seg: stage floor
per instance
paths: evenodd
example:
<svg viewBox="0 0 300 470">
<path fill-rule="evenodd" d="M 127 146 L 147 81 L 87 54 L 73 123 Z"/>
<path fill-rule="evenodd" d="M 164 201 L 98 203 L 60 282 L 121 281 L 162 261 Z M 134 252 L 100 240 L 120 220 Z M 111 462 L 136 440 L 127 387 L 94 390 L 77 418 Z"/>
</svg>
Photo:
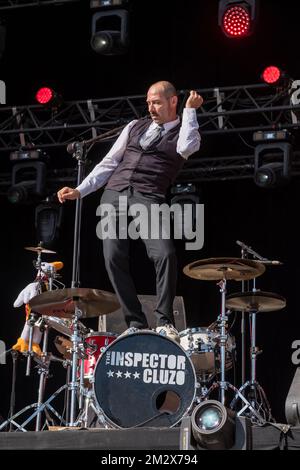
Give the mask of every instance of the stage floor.
<svg viewBox="0 0 300 470">
<path fill-rule="evenodd" d="M 0 432 L 0 450 L 115 450 L 147 450 L 151 451 L 162 450 L 171 451 L 183 449 L 183 434 L 181 426 L 173 428 L 150 428 L 128 429 L 83 429 L 75 430 L 65 429 L 57 431 L 25 432 Z M 247 443 L 240 447 L 241 449 L 254 450 L 300 450 L 300 427 L 292 427 L 288 429 L 282 425 L 268 424 L 264 426 L 251 426 L 249 435 L 247 439 Z M 192 445 L 187 448 L 193 450 Z"/>
</svg>

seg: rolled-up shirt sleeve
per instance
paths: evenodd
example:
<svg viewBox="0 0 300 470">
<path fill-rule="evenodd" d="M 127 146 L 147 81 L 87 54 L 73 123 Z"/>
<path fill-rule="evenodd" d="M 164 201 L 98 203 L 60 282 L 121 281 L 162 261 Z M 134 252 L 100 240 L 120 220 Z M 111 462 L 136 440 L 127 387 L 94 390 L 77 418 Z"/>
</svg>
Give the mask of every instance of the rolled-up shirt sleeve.
<svg viewBox="0 0 300 470">
<path fill-rule="evenodd" d="M 199 131 L 199 125 L 197 119 L 196 109 L 192 108 L 184 108 L 182 118 L 182 122 L 179 134 L 177 145 L 177 151 L 183 158 L 188 159 L 188 157 L 194 153 L 199 150 L 201 142 L 201 137 Z"/>
<path fill-rule="evenodd" d="M 133 120 L 125 127 L 116 141 L 110 150 L 100 163 L 99 162 L 76 189 L 80 192 L 81 198 L 82 198 L 95 191 L 101 187 L 105 185 L 108 180 L 121 161 L 123 157 L 127 144 L 130 130 L 138 120 Z"/>
</svg>

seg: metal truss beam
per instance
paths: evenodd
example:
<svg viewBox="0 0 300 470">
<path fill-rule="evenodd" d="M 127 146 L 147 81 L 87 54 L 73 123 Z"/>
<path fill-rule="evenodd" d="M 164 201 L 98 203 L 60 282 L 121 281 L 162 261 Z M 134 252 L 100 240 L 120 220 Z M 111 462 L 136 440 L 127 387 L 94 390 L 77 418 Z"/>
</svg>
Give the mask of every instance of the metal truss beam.
<svg viewBox="0 0 300 470">
<path fill-rule="evenodd" d="M 57 110 L 37 105 L 6 107 L 0 107 L 0 151 L 10 151 L 25 147 L 49 148 L 65 146 L 74 140 L 89 139 L 120 126 L 147 114 L 147 109 L 144 95 L 136 95 L 111 98 L 66 102 Z M 204 89 L 198 90 L 204 98 L 204 104 L 197 114 L 199 123 L 201 135 L 229 135 L 233 133 L 249 133 L 259 130 L 282 129 L 300 129 L 300 81 L 297 81 L 282 89 L 273 88 L 263 84 Z M 179 93 L 180 113 L 190 91 L 182 89 Z M 117 134 L 113 134 L 109 139 L 114 139 Z"/>
<path fill-rule="evenodd" d="M 206 158 L 193 158 L 187 162 L 179 174 L 176 181 L 178 183 L 201 183 L 211 181 L 229 181 L 246 179 L 250 179 L 254 178 L 254 155 L 246 155 L 244 156 L 214 157 Z M 300 176 L 300 151 L 295 151 L 293 154 L 293 160 L 291 166 L 291 176 Z"/>
<path fill-rule="evenodd" d="M 28 7 L 37 7 L 49 5 L 59 5 L 63 4 L 77 2 L 81 0 L 0 0 L 0 10 L 10 10 Z"/>
<path fill-rule="evenodd" d="M 246 155 L 244 156 L 216 157 L 206 158 L 194 158 L 187 162 L 184 167 L 180 172 L 175 183 L 205 183 L 217 181 L 229 181 L 250 179 L 254 179 L 254 155 Z M 47 176 L 47 182 L 48 194 L 54 194 L 60 187 L 65 185 L 70 186 L 76 185 L 77 177 L 77 172 L 76 168 L 65 168 L 61 169 L 49 170 Z M 11 184 L 11 173 L 0 173 L 0 195 L 5 196 Z M 293 152 L 293 159 L 291 167 L 291 177 L 300 176 L 300 151 Z"/>
</svg>

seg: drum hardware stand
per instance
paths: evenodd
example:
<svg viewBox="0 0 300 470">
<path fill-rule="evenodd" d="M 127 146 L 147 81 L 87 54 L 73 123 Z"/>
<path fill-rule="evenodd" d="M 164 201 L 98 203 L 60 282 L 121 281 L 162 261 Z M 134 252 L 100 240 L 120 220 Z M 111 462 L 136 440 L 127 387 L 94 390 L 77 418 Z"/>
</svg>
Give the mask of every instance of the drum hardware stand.
<svg viewBox="0 0 300 470">
<path fill-rule="evenodd" d="M 273 421 L 270 405 L 267 399 L 265 392 L 256 379 L 256 356 L 263 352 L 257 348 L 256 343 L 256 320 L 257 310 L 252 310 L 248 313 L 250 314 L 251 330 L 251 346 L 250 350 L 251 360 L 251 380 L 249 380 L 240 387 L 239 392 L 246 396 L 245 392 L 249 387 L 249 391 L 247 396 L 252 408 L 257 410 L 265 422 Z M 230 407 L 234 408 L 238 398 L 237 394 L 232 401 Z M 246 411 L 248 407 L 244 407 L 243 409 L 238 412 L 238 416 L 242 415 Z M 254 293 L 257 289 L 253 289 Z"/>
<path fill-rule="evenodd" d="M 27 321 L 30 327 L 28 350 L 26 353 L 27 357 L 26 376 L 30 376 L 32 358 L 35 357 L 38 363 L 38 374 L 40 375 L 38 393 L 38 402 L 27 406 L 12 416 L 0 426 L 0 431 L 8 423 L 10 423 L 10 431 L 12 431 L 14 426 L 21 431 L 26 432 L 26 425 L 36 417 L 35 431 L 41 431 L 41 426 L 42 412 L 44 411 L 48 419 L 51 419 L 47 411 L 47 409 L 51 410 L 61 422 L 65 422 L 62 417 L 49 403 L 68 385 L 65 385 L 56 392 L 44 403 L 43 402 L 46 381 L 49 375 L 49 370 L 50 362 L 54 360 L 65 363 L 65 362 L 58 358 L 47 352 L 48 344 L 48 325 L 44 322 L 43 317 L 38 317 L 37 313 L 31 312 L 28 321 Z M 42 354 L 41 358 L 37 359 L 36 355 L 32 349 L 33 337 L 33 332 L 34 326 L 38 326 L 44 332 Z M 14 420 L 32 408 L 36 408 L 35 412 L 31 415 L 20 425 Z M 41 252 L 38 252 L 38 258 L 35 264 L 36 269 L 41 273 Z M 54 275 L 54 271 L 52 271 L 49 281 L 49 285 L 52 289 Z M 40 284 L 40 292 L 41 290 L 41 277 L 37 277 Z M 14 402 L 15 398 L 13 396 L 10 400 Z M 16 356 L 13 356 L 15 361 Z"/>
<path fill-rule="evenodd" d="M 71 378 L 70 389 L 71 393 L 70 414 L 70 421 L 68 425 L 72 427 L 76 426 L 75 419 L 76 408 L 77 398 L 77 393 L 79 386 L 77 379 L 77 375 L 79 354 L 79 346 L 80 342 L 79 329 L 78 323 L 79 319 L 82 315 L 81 311 L 76 304 L 76 299 L 73 299 L 75 304 L 75 311 L 74 316 L 72 322 L 73 329 L 73 333 L 71 337 L 72 345 L 72 350 L 71 348 L 72 355 Z M 79 401 L 79 407 L 83 406 L 82 405 L 82 400 Z M 80 381 L 82 381 L 82 370 L 80 376 Z"/>
<path fill-rule="evenodd" d="M 32 349 L 33 337 L 33 329 L 38 317 L 37 313 L 31 312 L 27 321 L 27 323 L 29 326 L 30 330 L 29 335 L 28 350 L 25 354 L 27 357 L 26 376 L 30 376 L 31 366 L 31 360 L 34 355 L 34 353 Z"/>
<path fill-rule="evenodd" d="M 105 428 L 110 428 L 107 424 L 103 414 L 101 410 L 99 410 L 95 403 L 93 391 L 85 387 L 81 387 L 80 396 L 84 398 L 84 406 L 76 421 L 75 425 L 84 428 L 88 428 L 88 412 L 91 408 L 95 414 L 98 418 L 99 423 Z"/>
<path fill-rule="evenodd" d="M 39 367 L 38 373 L 40 374 L 39 387 L 38 395 L 37 410 L 39 410 L 43 402 L 44 393 L 45 389 L 46 381 L 49 375 L 49 363 L 47 364 L 48 334 L 49 334 L 47 324 L 42 326 L 44 333 L 43 341 L 42 358 L 42 367 Z M 41 418 L 42 416 L 41 412 L 38 412 L 36 420 L 36 424 L 35 431 L 41 431 Z"/>
<path fill-rule="evenodd" d="M 248 407 L 252 415 L 256 418 L 258 423 L 265 424 L 265 421 L 247 399 L 242 395 L 241 391 L 231 384 L 225 380 L 226 358 L 226 347 L 227 337 L 226 326 L 228 318 L 226 314 L 226 289 L 227 281 L 225 275 L 223 279 L 217 284 L 220 288 L 221 296 L 222 300 L 221 305 L 221 314 L 218 318 L 218 321 L 220 333 L 220 354 L 221 358 L 220 363 L 220 381 L 213 383 L 207 392 L 202 398 L 203 401 L 209 396 L 212 391 L 218 388 L 220 389 L 220 400 L 223 405 L 225 405 L 225 392 L 229 389 L 233 390 L 238 397 L 242 400 L 245 406 L 238 414 L 238 416 L 242 414 Z"/>
<path fill-rule="evenodd" d="M 12 416 L 10 418 L 0 425 L 0 432 L 10 422 L 10 431 L 14 425 L 18 430 L 23 432 L 27 432 L 26 425 L 36 418 L 37 418 L 36 427 L 40 426 L 41 421 L 39 417 L 43 411 L 47 412 L 49 409 L 62 423 L 66 424 L 66 422 L 63 418 L 50 404 L 52 400 L 56 398 L 56 397 L 60 392 L 68 387 L 66 384 L 61 387 L 45 402 L 40 404 L 36 403 L 27 406 Z M 24 413 L 32 408 L 36 408 L 33 414 L 30 415 L 22 424 L 18 424 L 15 420 Z M 43 366 L 40 366 L 41 375 L 43 374 L 42 367 L 45 371 L 44 378 L 45 378 L 48 372 L 49 362 L 54 359 L 52 356 L 49 356 L 43 360 Z M 39 392 L 39 401 L 41 398 L 43 390 L 41 385 Z M 59 361 L 64 362 L 58 358 L 54 358 Z M 40 384 L 42 384 L 42 380 L 40 380 Z"/>
</svg>

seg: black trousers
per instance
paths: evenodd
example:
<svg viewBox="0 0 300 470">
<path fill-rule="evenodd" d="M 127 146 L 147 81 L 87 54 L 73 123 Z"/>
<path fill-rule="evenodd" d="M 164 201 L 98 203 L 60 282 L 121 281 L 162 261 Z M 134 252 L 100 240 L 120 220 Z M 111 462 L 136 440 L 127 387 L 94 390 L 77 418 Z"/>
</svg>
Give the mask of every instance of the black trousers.
<svg viewBox="0 0 300 470">
<path fill-rule="evenodd" d="M 102 197 L 101 202 L 102 207 L 107 204 L 114 208 L 110 217 L 115 217 L 117 229 L 116 238 L 107 238 L 103 239 L 103 249 L 106 268 L 110 279 L 123 311 L 128 327 L 147 328 L 148 326 L 147 320 L 138 297 L 134 283 L 130 273 L 129 254 L 129 248 L 130 238 L 126 237 L 127 231 L 127 227 L 122 226 L 122 223 L 125 211 L 134 204 L 143 204 L 148 210 L 150 214 L 151 204 L 161 204 L 166 200 L 158 195 L 140 193 L 130 187 L 122 191 L 105 190 Z M 161 326 L 170 323 L 174 325 L 173 308 L 173 303 L 176 293 L 177 271 L 177 262 L 175 250 L 172 240 L 160 238 L 161 239 L 143 239 L 147 252 L 148 257 L 153 261 L 156 273 L 156 283 L 157 303 L 155 313 L 157 321 L 157 326 Z M 123 202 L 127 200 L 127 205 L 122 206 L 120 210 L 120 196 L 123 196 Z"/>
</svg>

